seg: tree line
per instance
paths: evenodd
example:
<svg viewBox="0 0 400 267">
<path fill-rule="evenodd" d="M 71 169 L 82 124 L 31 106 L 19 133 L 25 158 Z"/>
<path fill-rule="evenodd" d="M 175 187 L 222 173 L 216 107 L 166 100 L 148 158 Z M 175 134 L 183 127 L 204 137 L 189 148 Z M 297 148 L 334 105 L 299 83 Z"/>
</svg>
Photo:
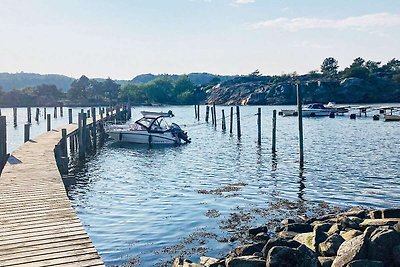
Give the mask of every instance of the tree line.
<svg viewBox="0 0 400 267">
<path fill-rule="evenodd" d="M 195 104 L 203 102 L 206 98 L 208 89 L 221 82 L 217 76 L 207 84 L 200 86 L 194 84 L 187 75 L 182 75 L 175 79 L 165 76 L 143 83 L 129 83 L 122 86 L 115 81 L 109 78 L 101 81 L 89 78 L 84 75 L 73 81 L 69 89 L 65 92 L 51 84 L 45 84 L 24 88 L 20 90 L 15 89 L 5 93 L 0 86 L 0 106 L 53 106 L 62 104 L 68 106 L 112 105 L 121 102 L 128 102 L 139 105 L 148 104 Z M 263 76 L 257 71 L 245 76 L 240 76 L 224 82 L 226 84 L 234 84 L 250 82 L 256 80 L 271 83 L 283 82 L 297 77 L 303 80 L 322 80 L 339 82 L 347 78 L 356 78 L 366 81 L 378 89 L 383 88 L 387 90 L 400 90 L 400 60 L 393 59 L 384 64 L 376 61 L 366 60 L 359 57 L 355 58 L 352 64 L 340 71 L 338 61 L 332 57 L 327 57 L 322 63 L 319 70 L 310 71 L 308 74 L 299 76 L 295 73 L 277 76 Z M 372 90 L 370 86 L 364 90 Z"/>
</svg>

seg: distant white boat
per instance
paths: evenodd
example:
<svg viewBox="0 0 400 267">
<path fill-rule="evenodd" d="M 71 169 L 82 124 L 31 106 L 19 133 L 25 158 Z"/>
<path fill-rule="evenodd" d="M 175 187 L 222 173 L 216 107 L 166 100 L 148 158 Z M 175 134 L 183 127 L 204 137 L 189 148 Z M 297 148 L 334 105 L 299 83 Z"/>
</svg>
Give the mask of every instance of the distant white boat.
<svg viewBox="0 0 400 267">
<path fill-rule="evenodd" d="M 281 112 L 282 116 L 297 116 L 298 114 L 296 110 L 294 110 L 282 109 Z"/>
<path fill-rule="evenodd" d="M 400 121 L 400 115 L 394 115 L 384 114 L 384 121 Z"/>
<path fill-rule="evenodd" d="M 314 104 L 309 104 L 307 107 L 302 109 L 302 116 L 305 117 L 310 117 L 325 116 L 329 116 L 330 114 L 335 112 L 334 109 L 328 108 L 323 105 L 324 104 L 318 103 L 312 103 Z"/>
</svg>

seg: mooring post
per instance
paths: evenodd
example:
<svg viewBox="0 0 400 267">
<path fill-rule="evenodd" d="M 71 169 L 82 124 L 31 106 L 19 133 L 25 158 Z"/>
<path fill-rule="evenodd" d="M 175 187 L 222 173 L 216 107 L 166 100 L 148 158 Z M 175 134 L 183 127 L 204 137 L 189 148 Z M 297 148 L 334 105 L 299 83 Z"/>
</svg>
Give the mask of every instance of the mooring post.
<svg viewBox="0 0 400 267">
<path fill-rule="evenodd" d="M 257 117 L 258 134 L 258 142 L 257 140 L 258 145 L 261 145 L 261 108 L 258 108 Z"/>
<path fill-rule="evenodd" d="M 47 131 L 50 131 L 51 129 L 51 115 L 49 114 L 47 114 Z"/>
<path fill-rule="evenodd" d="M 62 130 L 62 140 L 61 144 L 62 154 L 63 157 L 67 157 L 68 156 L 67 149 L 67 131 L 64 127 Z"/>
<path fill-rule="evenodd" d="M 7 153 L 7 143 L 6 120 L 6 116 L 0 116 L 0 164 L 4 163 Z M 0 166 L 0 168 L 1 170 L 2 166 Z"/>
<path fill-rule="evenodd" d="M 207 104 L 206 109 L 206 113 L 205 120 L 208 124 L 209 118 L 209 114 L 210 108 Z"/>
<path fill-rule="evenodd" d="M 214 127 L 217 127 L 217 116 L 215 103 L 213 103 L 214 117 Z"/>
<path fill-rule="evenodd" d="M 276 110 L 273 110 L 272 127 L 273 125 L 272 130 L 272 153 L 276 153 Z"/>
<path fill-rule="evenodd" d="M 93 148 L 95 152 L 97 145 L 97 133 L 96 110 L 94 107 L 92 110 L 92 134 Z"/>
<path fill-rule="evenodd" d="M 224 109 L 222 109 L 222 131 L 225 132 L 226 130 L 226 125 L 225 116 Z"/>
<path fill-rule="evenodd" d="M 25 123 L 24 126 L 24 143 L 30 140 L 30 123 Z"/>
<path fill-rule="evenodd" d="M 59 108 L 60 108 L 60 116 L 63 117 L 63 107 L 61 104 Z"/>
<path fill-rule="evenodd" d="M 90 118 L 91 117 L 91 113 L 89 108 L 87 111 L 87 117 Z"/>
<path fill-rule="evenodd" d="M 27 122 L 29 123 L 33 122 L 31 120 L 32 115 L 31 117 L 31 107 L 27 107 Z"/>
<path fill-rule="evenodd" d="M 299 84 L 301 83 L 298 81 L 296 81 L 297 101 L 298 117 L 299 137 L 299 141 L 300 157 L 299 162 L 300 160 L 300 166 L 302 167 L 304 164 L 303 143 L 303 133 L 302 114 L 302 103 L 301 90 Z"/>
<path fill-rule="evenodd" d="M 73 111 L 70 107 L 68 110 L 69 124 L 72 124 L 73 122 Z"/>
<path fill-rule="evenodd" d="M 239 140 L 241 137 L 241 132 L 240 117 L 240 107 L 238 106 L 236 106 L 236 110 L 237 122 L 237 136 Z"/>
<path fill-rule="evenodd" d="M 47 117 L 47 109 L 48 108 L 44 107 L 44 116 L 43 114 L 45 120 Z"/>
<path fill-rule="evenodd" d="M 13 113 L 14 127 L 17 127 L 17 109 L 15 106 L 13 109 Z"/>
<path fill-rule="evenodd" d="M 39 122 L 39 118 L 40 110 L 39 108 L 36 108 L 35 121 L 38 122 Z"/>
<path fill-rule="evenodd" d="M 197 119 L 197 109 L 196 105 L 194 105 L 194 109 L 195 119 Z"/>
<path fill-rule="evenodd" d="M 211 114 L 212 124 L 214 127 L 214 109 L 215 108 L 211 107 Z"/>
<path fill-rule="evenodd" d="M 200 105 L 197 105 L 197 120 L 200 121 Z"/>
<path fill-rule="evenodd" d="M 233 132 L 233 112 L 234 108 L 232 107 L 230 107 L 230 134 L 234 133 Z"/>
<path fill-rule="evenodd" d="M 78 138 L 79 146 L 79 158 L 83 159 L 85 156 L 85 143 L 84 138 L 85 140 L 85 134 L 86 118 L 86 114 L 84 113 L 79 113 L 79 134 Z"/>
<path fill-rule="evenodd" d="M 54 118 L 57 118 L 57 108 L 55 105 L 54 110 Z"/>
</svg>

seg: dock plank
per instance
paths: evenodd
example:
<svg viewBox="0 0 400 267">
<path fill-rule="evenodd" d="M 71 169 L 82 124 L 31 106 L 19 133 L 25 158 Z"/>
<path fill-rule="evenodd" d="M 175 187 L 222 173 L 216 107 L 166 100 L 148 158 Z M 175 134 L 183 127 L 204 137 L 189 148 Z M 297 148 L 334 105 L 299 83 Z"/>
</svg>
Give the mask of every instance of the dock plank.
<svg viewBox="0 0 400 267">
<path fill-rule="evenodd" d="M 89 266 L 105 266 L 96 249 L 92 243 L 69 200 L 61 176 L 58 171 L 54 156 L 54 148 L 61 138 L 61 128 L 46 133 L 26 143 L 14 151 L 11 155 L 20 162 L 16 164 L 6 163 L 0 178 L 0 266 Z M 75 123 L 64 127 L 69 134 L 78 128 Z"/>
</svg>

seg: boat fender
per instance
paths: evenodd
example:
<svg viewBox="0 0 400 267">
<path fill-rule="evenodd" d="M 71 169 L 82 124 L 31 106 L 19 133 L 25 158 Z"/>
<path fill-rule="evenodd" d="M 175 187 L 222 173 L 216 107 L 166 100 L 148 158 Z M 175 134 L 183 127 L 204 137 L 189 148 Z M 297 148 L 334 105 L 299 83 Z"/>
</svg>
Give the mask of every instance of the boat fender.
<svg viewBox="0 0 400 267">
<path fill-rule="evenodd" d="M 119 141 L 122 141 L 122 132 L 119 132 Z"/>
</svg>

